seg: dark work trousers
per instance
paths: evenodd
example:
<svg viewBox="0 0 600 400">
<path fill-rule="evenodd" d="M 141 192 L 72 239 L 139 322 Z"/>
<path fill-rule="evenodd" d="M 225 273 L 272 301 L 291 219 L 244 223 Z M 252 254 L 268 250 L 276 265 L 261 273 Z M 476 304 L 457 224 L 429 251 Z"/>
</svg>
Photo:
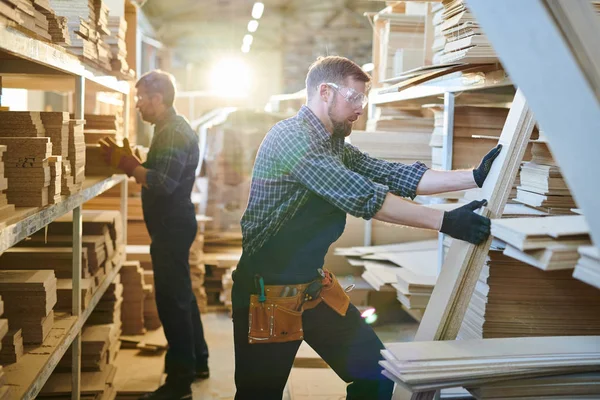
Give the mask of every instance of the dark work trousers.
<svg viewBox="0 0 600 400">
<path fill-rule="evenodd" d="M 342 317 L 322 302 L 316 307 L 303 313 L 304 340 L 323 358 L 339 377 L 349 384 L 347 388 L 347 399 L 389 400 L 392 396 L 393 383 L 381 374 L 382 368 L 378 362 L 383 359 L 380 353 L 384 346 L 371 327 L 365 323 L 356 307 L 350 303 L 346 316 Z M 281 400 L 286 383 L 301 341 L 295 341 L 286 343 L 248 344 L 248 308 L 233 309 L 235 353 L 235 365 L 236 400 Z"/>
<path fill-rule="evenodd" d="M 156 214 L 152 213 L 158 221 L 147 221 L 152 240 L 150 249 L 154 273 L 156 302 L 159 315 L 169 346 L 165 361 L 165 370 L 167 374 L 167 382 L 187 384 L 193 382 L 196 370 L 206 368 L 208 361 L 208 350 L 198 307 L 191 285 L 189 259 L 190 249 L 197 232 L 197 222 L 192 208 L 191 212 L 182 212 L 175 216 L 160 217 L 160 213 Z"/>
</svg>

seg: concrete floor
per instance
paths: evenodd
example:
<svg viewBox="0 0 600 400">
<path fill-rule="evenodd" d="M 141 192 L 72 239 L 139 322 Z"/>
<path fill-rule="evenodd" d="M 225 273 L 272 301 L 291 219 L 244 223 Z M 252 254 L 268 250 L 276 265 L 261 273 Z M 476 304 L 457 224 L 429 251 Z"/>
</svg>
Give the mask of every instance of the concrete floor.
<svg viewBox="0 0 600 400">
<path fill-rule="evenodd" d="M 233 377 L 234 367 L 233 336 L 232 323 L 228 313 L 207 313 L 202 316 L 206 338 L 210 351 L 209 364 L 212 376 L 208 380 L 196 382 L 193 386 L 194 400 L 233 400 L 235 393 L 235 389 Z M 160 381 L 160 374 L 164 358 L 164 352 L 153 354 L 144 354 L 134 350 L 123 350 L 117 360 L 118 370 L 115 384 L 118 390 L 128 390 L 133 392 L 147 385 L 157 386 Z M 310 380 L 303 379 L 304 375 L 309 376 L 310 369 L 295 369 L 300 371 L 292 374 L 296 383 L 292 386 L 294 393 L 294 399 L 334 399 L 345 398 L 338 393 L 344 393 L 345 383 L 331 370 L 318 369 L 312 372 L 320 375 L 327 374 L 328 388 L 316 387 L 317 382 L 313 382 L 313 388 Z M 398 323 L 375 326 L 375 330 L 384 342 L 409 341 L 414 337 L 418 324 L 407 315 L 400 314 L 395 319 Z M 287 392 L 283 399 L 289 399 Z M 317 396 L 317 392 L 323 394 Z"/>
</svg>

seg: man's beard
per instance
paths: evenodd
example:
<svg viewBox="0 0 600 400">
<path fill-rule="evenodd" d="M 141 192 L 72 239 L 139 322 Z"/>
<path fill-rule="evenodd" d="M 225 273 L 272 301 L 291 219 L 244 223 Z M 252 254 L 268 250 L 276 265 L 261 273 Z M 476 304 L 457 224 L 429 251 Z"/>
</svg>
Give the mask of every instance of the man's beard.
<svg viewBox="0 0 600 400">
<path fill-rule="evenodd" d="M 337 98 L 337 94 L 333 97 L 332 104 L 328 108 L 328 115 L 333 127 L 333 131 L 332 136 L 339 138 L 344 138 L 350 135 L 352 131 L 352 122 L 346 120 L 342 122 L 336 121 L 332 114 L 332 108 L 335 106 Z"/>
</svg>

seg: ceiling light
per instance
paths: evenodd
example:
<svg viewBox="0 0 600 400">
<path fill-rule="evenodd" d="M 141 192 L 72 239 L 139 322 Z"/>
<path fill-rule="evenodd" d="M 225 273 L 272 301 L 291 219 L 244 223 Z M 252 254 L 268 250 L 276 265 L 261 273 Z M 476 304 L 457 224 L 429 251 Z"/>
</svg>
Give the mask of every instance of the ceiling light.
<svg viewBox="0 0 600 400">
<path fill-rule="evenodd" d="M 244 53 L 248 53 L 250 50 L 250 45 L 242 44 L 241 49 L 242 52 Z"/>
<path fill-rule="evenodd" d="M 259 23 L 257 20 L 253 20 L 249 21 L 247 28 L 249 32 L 253 33 L 257 30 Z"/>
<path fill-rule="evenodd" d="M 249 34 L 246 34 L 243 38 L 243 44 L 247 44 L 248 46 L 252 44 L 253 40 L 253 36 Z"/>
<path fill-rule="evenodd" d="M 263 13 L 264 9 L 264 4 L 260 2 L 256 2 L 253 7 L 252 12 L 252 17 L 257 20 L 260 19 Z"/>
</svg>

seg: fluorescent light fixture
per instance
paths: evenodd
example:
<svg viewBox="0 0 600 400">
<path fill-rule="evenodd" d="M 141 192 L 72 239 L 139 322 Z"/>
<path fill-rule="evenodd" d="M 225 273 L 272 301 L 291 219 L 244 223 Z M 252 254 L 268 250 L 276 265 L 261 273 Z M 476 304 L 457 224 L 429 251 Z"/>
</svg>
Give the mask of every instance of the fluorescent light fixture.
<svg viewBox="0 0 600 400">
<path fill-rule="evenodd" d="M 257 20 L 260 19 L 263 13 L 264 9 L 264 4 L 260 2 L 256 2 L 253 6 L 252 13 L 252 17 Z"/>
<path fill-rule="evenodd" d="M 243 38 L 243 44 L 247 44 L 249 47 L 252 44 L 253 40 L 253 36 L 249 34 L 246 34 Z"/>
<path fill-rule="evenodd" d="M 241 49 L 242 52 L 244 53 L 248 53 L 250 50 L 250 45 L 242 44 Z"/>
<path fill-rule="evenodd" d="M 249 32 L 253 33 L 257 30 L 259 23 L 257 20 L 253 20 L 249 21 L 247 28 Z"/>
</svg>

